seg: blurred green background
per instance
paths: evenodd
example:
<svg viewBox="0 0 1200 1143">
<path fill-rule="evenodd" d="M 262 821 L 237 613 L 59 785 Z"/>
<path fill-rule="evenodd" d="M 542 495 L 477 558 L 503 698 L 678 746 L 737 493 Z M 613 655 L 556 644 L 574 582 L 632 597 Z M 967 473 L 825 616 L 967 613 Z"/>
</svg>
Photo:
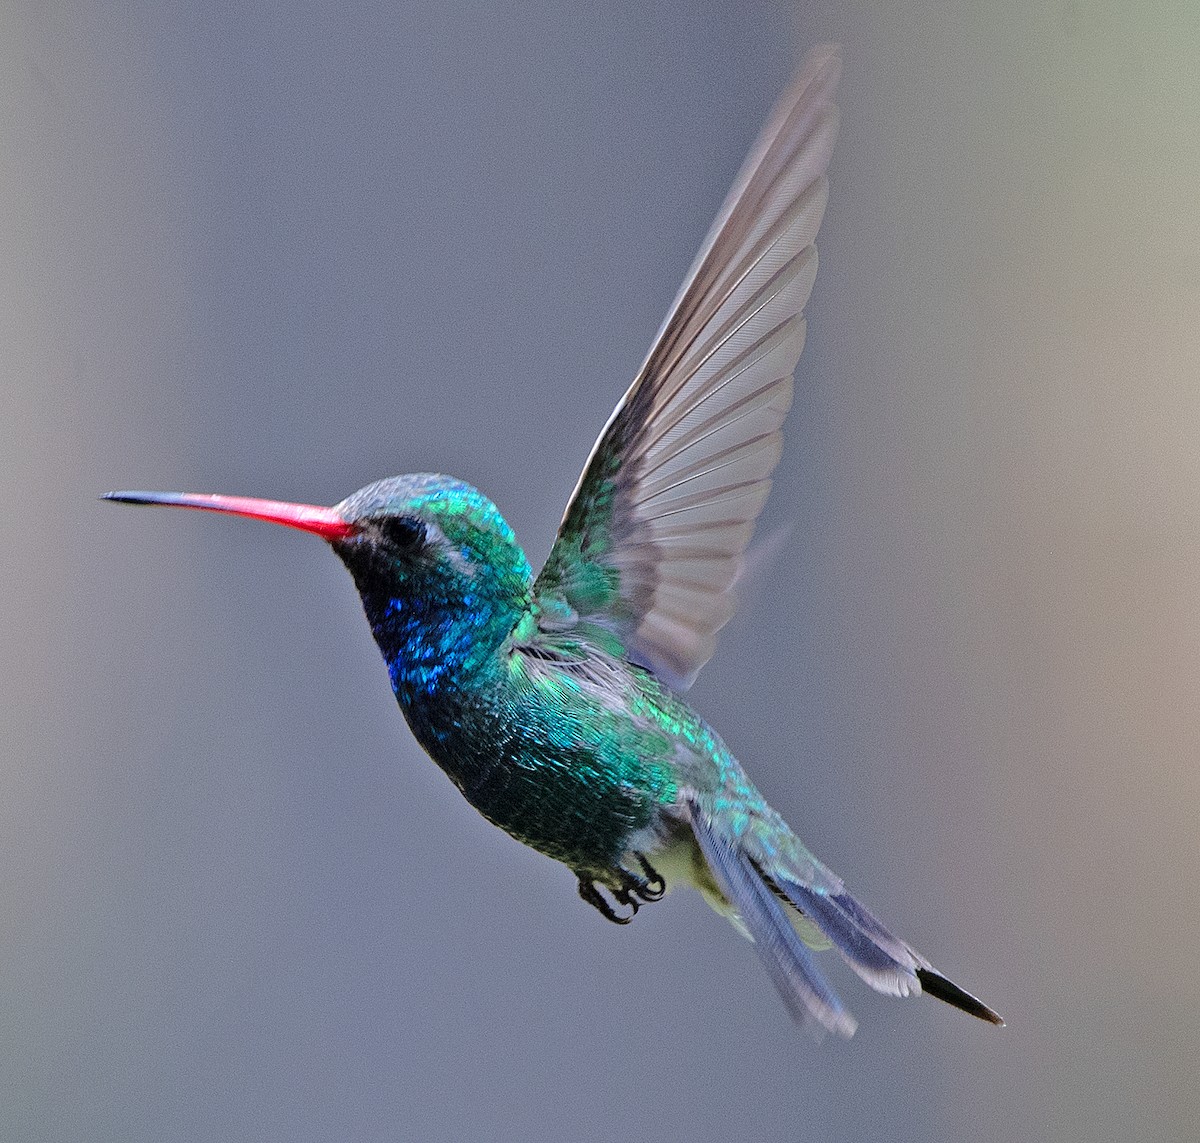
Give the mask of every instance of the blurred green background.
<svg viewBox="0 0 1200 1143">
<path fill-rule="evenodd" d="M 1178 3 L 887 0 L 657 4 L 9 3 L 0 10 L 0 703 L 0 1139 L 50 1141 L 883 1139 L 920 1143 L 1198 1139 L 1200 723 L 1200 6 Z M 782 536 L 692 693 L 777 807 L 880 916 L 1010 1020 L 999 1032 L 934 1003 L 877 998 L 833 962 L 830 973 L 862 1024 L 854 1041 L 816 1046 L 790 1026 L 754 956 L 694 895 L 678 894 L 619 931 L 578 901 L 570 874 L 483 824 L 408 737 L 346 573 L 318 542 L 278 529 L 97 503 L 110 487 L 224 491 L 330 503 L 370 480 L 405 470 L 448 470 L 492 494 L 538 563 L 593 439 L 636 368 L 766 110 L 806 46 L 828 38 L 844 43 L 843 124 L 787 450 L 760 534 Z"/>
</svg>

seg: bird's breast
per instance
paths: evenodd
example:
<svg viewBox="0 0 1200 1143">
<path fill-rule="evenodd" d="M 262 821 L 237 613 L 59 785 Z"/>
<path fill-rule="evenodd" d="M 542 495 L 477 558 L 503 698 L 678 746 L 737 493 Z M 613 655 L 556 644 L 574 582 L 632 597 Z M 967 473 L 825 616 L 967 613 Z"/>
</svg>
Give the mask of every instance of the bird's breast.
<svg viewBox="0 0 1200 1143">
<path fill-rule="evenodd" d="M 669 791 L 670 779 L 662 764 L 662 742 L 647 743 L 632 722 L 582 704 L 547 703 L 527 689 L 495 684 L 468 686 L 445 680 L 435 687 L 396 687 L 397 699 L 418 742 L 483 816 L 521 841 L 578 870 L 607 869 L 617 863 L 631 835 L 651 825 Z"/>
</svg>

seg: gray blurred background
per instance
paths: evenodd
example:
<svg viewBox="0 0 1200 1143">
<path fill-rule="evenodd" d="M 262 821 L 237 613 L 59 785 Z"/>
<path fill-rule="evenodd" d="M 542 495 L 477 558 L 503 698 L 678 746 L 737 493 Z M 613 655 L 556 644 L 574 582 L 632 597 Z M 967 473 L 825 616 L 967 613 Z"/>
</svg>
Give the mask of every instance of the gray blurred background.
<svg viewBox="0 0 1200 1143">
<path fill-rule="evenodd" d="M 538 5 L 9 3 L 0 12 L 0 672 L 0 1139 L 19 1141 L 597 1140 L 1190 1141 L 1200 1136 L 1198 918 L 1200 895 L 1200 272 L 1200 6 L 1174 3 L 890 0 Z M 409 739 L 346 573 L 316 540 L 260 525 L 98 504 L 98 492 L 128 487 L 223 491 L 331 503 L 369 480 L 406 470 L 447 470 L 491 493 L 539 563 L 591 442 L 637 366 L 764 113 L 807 45 L 844 43 L 843 123 L 789 442 L 760 536 L 788 528 L 692 694 L 800 835 L 906 937 L 1010 1020 L 999 1032 L 933 1002 L 877 998 L 833 961 L 829 971 L 862 1025 L 853 1041 L 814 1044 L 790 1025 L 750 948 L 693 895 L 678 894 L 619 930 L 577 900 L 572 876 L 482 822 Z"/>
</svg>

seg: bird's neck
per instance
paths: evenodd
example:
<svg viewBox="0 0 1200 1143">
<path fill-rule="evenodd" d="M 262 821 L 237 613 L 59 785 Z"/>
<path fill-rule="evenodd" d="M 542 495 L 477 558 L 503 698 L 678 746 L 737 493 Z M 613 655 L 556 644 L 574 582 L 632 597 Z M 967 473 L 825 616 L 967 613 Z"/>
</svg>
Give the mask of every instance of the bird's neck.
<svg viewBox="0 0 1200 1143">
<path fill-rule="evenodd" d="M 388 667 L 393 689 L 406 711 L 427 701 L 480 683 L 495 666 L 500 648 L 529 607 L 528 594 L 506 590 L 487 590 L 490 585 L 478 584 L 471 590 L 430 591 L 427 586 L 398 594 L 363 592 L 364 608 L 375 639 Z"/>
</svg>

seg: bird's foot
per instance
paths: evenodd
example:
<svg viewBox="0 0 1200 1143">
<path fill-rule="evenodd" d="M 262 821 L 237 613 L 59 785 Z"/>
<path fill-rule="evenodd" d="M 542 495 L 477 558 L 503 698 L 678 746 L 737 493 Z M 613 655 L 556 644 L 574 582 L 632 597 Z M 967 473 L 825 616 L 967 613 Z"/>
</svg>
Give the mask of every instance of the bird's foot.
<svg viewBox="0 0 1200 1143">
<path fill-rule="evenodd" d="M 638 851 L 635 855 L 642 870 L 640 874 L 619 865 L 615 871 L 618 882 L 617 886 L 606 885 L 616 903 L 629 910 L 626 914 L 618 914 L 600 891 L 599 884 L 596 880 L 579 877 L 579 893 L 582 899 L 597 909 L 607 919 L 618 924 L 628 924 L 638 912 L 641 904 L 659 901 L 665 893 L 666 887 L 664 879 L 643 854 Z"/>
<path fill-rule="evenodd" d="M 642 852 L 634 852 L 644 876 L 637 880 L 637 893 L 645 903 L 651 903 L 662 899 L 666 891 L 666 881 Z M 628 875 L 626 870 L 621 871 Z"/>
<path fill-rule="evenodd" d="M 598 883 L 594 880 L 586 880 L 581 877 L 578 884 L 578 891 L 581 898 L 596 909 L 608 920 L 617 924 L 628 924 L 636 913 L 638 908 L 637 902 L 623 901 L 614 893 L 620 903 L 631 904 L 630 912 L 626 915 L 618 914 L 599 890 Z"/>
</svg>

